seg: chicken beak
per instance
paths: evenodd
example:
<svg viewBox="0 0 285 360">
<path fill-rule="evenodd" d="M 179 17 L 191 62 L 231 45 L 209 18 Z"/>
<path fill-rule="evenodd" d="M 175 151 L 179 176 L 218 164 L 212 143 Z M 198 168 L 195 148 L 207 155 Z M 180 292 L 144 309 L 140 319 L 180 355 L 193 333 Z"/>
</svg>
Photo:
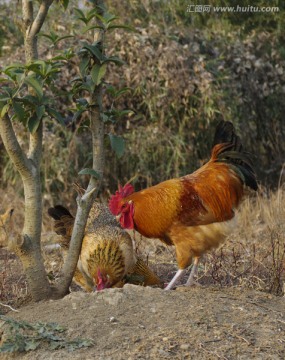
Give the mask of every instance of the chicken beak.
<svg viewBox="0 0 285 360">
<path fill-rule="evenodd" d="M 118 223 L 120 221 L 121 213 L 115 217 Z"/>
</svg>

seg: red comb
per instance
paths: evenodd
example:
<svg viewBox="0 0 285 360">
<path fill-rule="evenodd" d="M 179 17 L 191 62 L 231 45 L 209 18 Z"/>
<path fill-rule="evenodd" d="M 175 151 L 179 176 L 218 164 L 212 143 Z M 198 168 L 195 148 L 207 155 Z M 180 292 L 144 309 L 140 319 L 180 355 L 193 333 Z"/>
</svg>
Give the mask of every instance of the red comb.
<svg viewBox="0 0 285 360">
<path fill-rule="evenodd" d="M 121 195 L 123 198 L 128 196 L 134 192 L 134 187 L 130 184 L 129 183 L 127 184 L 122 188 L 123 187 L 119 186 L 119 191 Z"/>
<path fill-rule="evenodd" d="M 134 187 L 130 184 L 126 184 L 123 188 L 120 184 L 119 187 L 119 189 L 115 194 L 111 196 L 109 203 L 109 209 L 113 215 L 118 215 L 121 211 L 121 206 L 120 202 L 121 200 L 134 192 Z"/>
<path fill-rule="evenodd" d="M 104 280 L 101 272 L 100 269 L 98 269 L 97 274 L 98 279 L 98 283 L 96 285 L 96 290 L 99 291 L 104 289 L 108 287 L 106 282 Z"/>
</svg>

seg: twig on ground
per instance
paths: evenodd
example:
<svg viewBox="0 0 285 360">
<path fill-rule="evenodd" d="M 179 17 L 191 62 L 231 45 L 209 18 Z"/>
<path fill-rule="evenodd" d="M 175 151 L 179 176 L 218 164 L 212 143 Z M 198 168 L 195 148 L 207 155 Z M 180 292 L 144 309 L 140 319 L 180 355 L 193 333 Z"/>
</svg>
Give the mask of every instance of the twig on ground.
<svg viewBox="0 0 285 360">
<path fill-rule="evenodd" d="M 19 312 L 19 310 L 17 310 L 10 306 L 11 305 L 4 304 L 0 302 L 0 305 L 6 307 L 7 307 L 11 310 L 15 312 Z"/>
</svg>

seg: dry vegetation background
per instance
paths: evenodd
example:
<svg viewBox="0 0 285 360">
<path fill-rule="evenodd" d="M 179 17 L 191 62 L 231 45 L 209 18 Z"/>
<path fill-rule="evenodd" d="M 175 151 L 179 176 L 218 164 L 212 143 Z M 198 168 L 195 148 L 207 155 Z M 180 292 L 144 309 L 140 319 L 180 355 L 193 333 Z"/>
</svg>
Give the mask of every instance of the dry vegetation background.
<svg viewBox="0 0 285 360">
<path fill-rule="evenodd" d="M 269 20 L 269 15 L 252 18 L 244 16 L 237 19 L 230 14 L 219 17 L 190 16 L 186 11 L 185 1 L 164 2 L 146 1 L 109 1 L 109 9 L 119 17 L 121 23 L 135 27 L 136 32 L 117 31 L 107 38 L 107 53 L 118 54 L 127 64 L 119 69 L 110 67 L 106 81 L 118 87 L 131 87 L 131 92 L 120 97 L 113 103 L 105 93 L 105 107 L 113 106 L 119 109 L 127 108 L 134 110 L 134 115 L 123 118 L 117 123 L 109 125 L 107 131 L 124 136 L 126 143 L 126 150 L 122 158 L 115 157 L 106 139 L 106 162 L 104 182 L 101 197 L 102 202 L 117 188 L 118 182 L 124 183 L 133 177 L 137 189 L 154 184 L 165 179 L 190 173 L 208 158 L 214 126 L 221 119 L 232 121 L 241 135 L 245 148 L 253 154 L 261 187 L 257 196 L 250 194 L 240 209 L 235 231 L 221 248 L 207 255 L 200 265 L 199 280 L 202 284 L 217 284 L 221 286 L 244 286 L 280 295 L 284 293 L 285 269 L 285 189 L 284 185 L 285 123 L 284 119 L 285 67 L 284 10 L 280 4 L 281 11 Z M 63 95 L 70 87 L 70 82 L 79 70 L 75 59 L 64 68 L 58 83 L 64 93 L 58 99 L 58 107 L 65 116 L 67 127 L 63 128 L 47 121 L 45 131 L 43 173 L 42 182 L 44 194 L 43 244 L 56 243 L 47 214 L 47 208 L 54 204 L 63 203 L 75 211 L 75 194 L 72 184 L 78 180 L 83 186 L 86 179 L 77 177 L 78 171 L 90 165 L 89 135 L 84 129 L 84 116 L 72 123 L 72 98 Z M 20 180 L 6 154 L 0 138 L 0 170 L 1 176 L 0 213 L 10 207 L 15 207 L 12 228 L 2 236 L 20 233 L 23 220 L 23 190 Z M 27 295 L 26 282 L 17 259 L 2 248 L 0 252 L 1 267 L 0 274 L 0 302 L 15 306 Z M 13 4 L 8 8 L 1 4 L 1 13 L 11 14 L 0 19 L 0 66 L 23 60 L 22 40 L 17 29 L 17 4 Z M 142 239 L 135 233 L 137 249 L 166 282 L 171 278 L 176 268 L 174 252 L 157 242 Z M 54 17 L 58 10 L 56 3 L 45 31 L 49 28 L 61 35 L 70 34 L 75 23 L 72 7 L 61 17 Z M 50 252 L 44 251 L 51 281 L 56 278 L 61 262 L 60 250 Z M 44 47 L 47 41 L 40 39 L 41 56 L 48 57 L 58 49 Z M 62 48 L 76 47 L 78 40 L 69 39 L 57 45 Z M 19 125 L 17 130 L 25 144 L 25 134 Z"/>
</svg>

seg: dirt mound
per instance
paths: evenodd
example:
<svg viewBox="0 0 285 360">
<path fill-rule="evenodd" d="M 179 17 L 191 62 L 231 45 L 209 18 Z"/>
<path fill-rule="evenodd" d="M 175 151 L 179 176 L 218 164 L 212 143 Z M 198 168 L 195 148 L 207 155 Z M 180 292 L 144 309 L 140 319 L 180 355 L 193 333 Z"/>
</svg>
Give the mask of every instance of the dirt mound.
<svg viewBox="0 0 285 360">
<path fill-rule="evenodd" d="M 7 315 L 14 318 L 31 322 L 55 322 L 68 328 L 67 338 L 88 338 L 93 340 L 94 345 L 88 348 L 77 350 L 71 354 L 65 350 L 52 351 L 43 346 L 34 352 L 18 355 L 2 355 L 4 359 L 18 358 L 27 359 L 82 359 L 174 359 L 285 359 L 285 313 L 284 298 L 278 298 L 265 293 L 237 288 L 220 289 L 215 287 L 181 288 L 169 292 L 158 289 L 127 285 L 122 289 L 111 289 L 90 294 L 79 292 L 72 293 L 61 300 L 30 305 Z"/>
</svg>

